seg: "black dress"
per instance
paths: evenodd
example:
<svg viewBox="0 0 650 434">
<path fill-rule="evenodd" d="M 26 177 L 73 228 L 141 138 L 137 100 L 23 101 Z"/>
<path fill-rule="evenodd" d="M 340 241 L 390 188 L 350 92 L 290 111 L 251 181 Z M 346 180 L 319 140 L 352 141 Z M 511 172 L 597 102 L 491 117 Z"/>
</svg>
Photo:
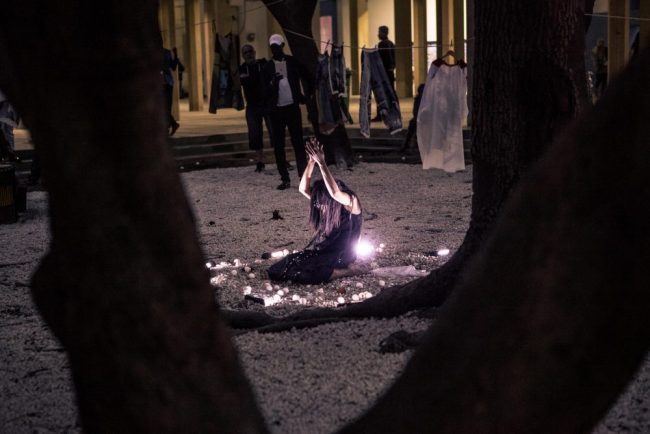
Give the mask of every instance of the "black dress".
<svg viewBox="0 0 650 434">
<path fill-rule="evenodd" d="M 295 283 L 310 284 L 316 284 L 328 281 L 334 269 L 339 268 L 345 268 L 356 260 L 356 247 L 361 232 L 362 220 L 362 214 L 355 215 L 342 208 L 339 226 L 333 229 L 329 236 L 325 236 L 319 231 L 305 249 L 297 253 L 291 254 L 271 266 L 268 271 L 269 277 L 275 281 L 285 281 L 290 280 Z"/>
</svg>

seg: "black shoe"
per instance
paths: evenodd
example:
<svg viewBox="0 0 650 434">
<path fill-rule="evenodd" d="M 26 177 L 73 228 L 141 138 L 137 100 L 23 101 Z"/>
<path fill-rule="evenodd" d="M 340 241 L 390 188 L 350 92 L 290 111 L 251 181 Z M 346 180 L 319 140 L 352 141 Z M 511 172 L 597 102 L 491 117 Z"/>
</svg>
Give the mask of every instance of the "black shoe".
<svg viewBox="0 0 650 434">
<path fill-rule="evenodd" d="M 291 185 L 290 181 L 284 181 L 276 188 L 279 190 L 285 190 L 289 188 L 290 188 Z"/>
<path fill-rule="evenodd" d="M 381 122 L 382 120 L 380 116 L 378 114 L 377 116 L 371 119 L 370 121 L 373 122 Z"/>
<path fill-rule="evenodd" d="M 263 172 L 265 168 L 265 164 L 261 162 L 258 162 L 256 165 L 256 167 L 255 172 L 259 173 Z"/>
<path fill-rule="evenodd" d="M 169 134 L 169 136 L 173 136 L 176 132 L 178 129 L 180 125 L 178 122 L 176 122 L 172 124 L 170 128 L 171 128 L 171 130 Z"/>
<path fill-rule="evenodd" d="M 19 163 L 22 161 L 20 157 L 12 151 L 8 151 L 4 156 L 2 156 L 1 160 L 4 161 L 15 163 Z"/>
</svg>

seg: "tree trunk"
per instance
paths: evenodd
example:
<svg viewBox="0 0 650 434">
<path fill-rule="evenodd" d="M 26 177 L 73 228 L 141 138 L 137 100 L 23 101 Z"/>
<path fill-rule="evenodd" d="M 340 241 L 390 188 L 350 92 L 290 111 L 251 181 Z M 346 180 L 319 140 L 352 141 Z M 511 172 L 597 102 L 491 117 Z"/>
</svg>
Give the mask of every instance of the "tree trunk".
<svg viewBox="0 0 650 434">
<path fill-rule="evenodd" d="M 646 265 L 650 259 L 650 213 L 646 205 L 650 200 L 650 151 L 648 147 L 650 107 L 646 102 L 650 96 L 650 50 L 613 84 L 594 112 L 556 141 L 548 154 L 526 175 L 503 210 L 491 236 L 436 319 L 424 345 L 413 356 L 402 375 L 370 411 L 342 432 L 347 433 L 401 432 L 435 433 L 482 432 L 571 433 L 590 432 L 611 406 L 644 359 L 650 345 L 650 318 L 646 312 L 650 303 L 650 274 Z"/>
<path fill-rule="evenodd" d="M 283 2 L 278 2 L 274 0 L 263 0 L 270 12 L 284 30 L 288 44 L 291 48 L 293 54 L 309 73 L 310 88 L 314 89 L 316 84 L 316 71 L 319 56 L 318 47 L 314 39 L 311 28 L 313 15 L 317 4 L 317 0 L 287 0 Z M 332 134 L 326 135 L 320 133 L 318 118 L 318 110 L 313 91 L 307 105 L 308 114 L 313 130 L 319 139 L 324 145 L 328 164 L 352 166 L 355 161 L 345 126 L 338 126 Z"/>
<path fill-rule="evenodd" d="M 230 334 L 219 317 L 188 206 L 167 140 L 160 73 L 162 58 L 155 1 L 125 2 L 107 0 L 100 3 L 66 0 L 51 2 L 25 1 L 4 4 L 0 20 L 0 85 L 25 120 L 42 161 L 44 181 L 49 195 L 52 242 L 32 281 L 33 298 L 45 320 L 68 353 L 83 427 L 86 432 L 266 432 L 263 421 L 230 339 Z"/>
</svg>

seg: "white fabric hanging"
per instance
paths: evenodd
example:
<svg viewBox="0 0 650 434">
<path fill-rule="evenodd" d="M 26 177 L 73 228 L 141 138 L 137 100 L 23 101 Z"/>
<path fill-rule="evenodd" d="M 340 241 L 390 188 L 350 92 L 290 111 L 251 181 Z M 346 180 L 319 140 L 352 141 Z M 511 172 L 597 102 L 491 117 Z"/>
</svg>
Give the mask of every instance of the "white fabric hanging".
<svg viewBox="0 0 650 434">
<path fill-rule="evenodd" d="M 423 169 L 437 168 L 449 172 L 465 170 L 462 128 L 462 121 L 468 115 L 467 100 L 467 83 L 465 63 L 461 61 L 456 65 L 449 65 L 437 59 L 430 66 L 417 118 L 417 138 Z"/>
</svg>

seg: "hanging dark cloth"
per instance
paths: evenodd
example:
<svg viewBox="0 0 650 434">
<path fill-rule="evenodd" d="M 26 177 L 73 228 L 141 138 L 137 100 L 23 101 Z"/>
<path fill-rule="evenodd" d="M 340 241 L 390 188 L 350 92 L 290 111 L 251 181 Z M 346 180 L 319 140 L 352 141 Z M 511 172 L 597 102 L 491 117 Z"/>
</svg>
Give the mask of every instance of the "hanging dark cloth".
<svg viewBox="0 0 650 434">
<path fill-rule="evenodd" d="M 370 112 L 369 114 L 371 92 L 375 96 L 378 112 L 382 120 L 392 135 L 402 130 L 402 122 L 400 108 L 398 99 L 385 68 L 378 49 L 368 49 L 364 48 L 362 51 L 362 67 L 360 105 L 360 133 L 365 137 L 370 137 Z"/>
<path fill-rule="evenodd" d="M 224 36 L 215 32 L 215 52 L 210 95 L 209 108 L 209 113 L 216 113 L 218 108 L 234 108 L 238 110 L 244 110 L 244 103 L 241 90 L 241 85 L 239 77 L 239 37 L 230 33 Z"/>
<path fill-rule="evenodd" d="M 319 62 L 316 79 L 317 83 L 317 100 L 319 112 L 319 126 L 321 133 L 328 135 L 332 133 L 338 125 L 342 125 L 346 122 L 353 123 L 345 99 L 347 94 L 346 83 L 346 75 L 345 60 L 343 54 L 342 46 L 332 46 L 332 52 L 331 56 L 326 52 L 319 57 Z"/>
</svg>

